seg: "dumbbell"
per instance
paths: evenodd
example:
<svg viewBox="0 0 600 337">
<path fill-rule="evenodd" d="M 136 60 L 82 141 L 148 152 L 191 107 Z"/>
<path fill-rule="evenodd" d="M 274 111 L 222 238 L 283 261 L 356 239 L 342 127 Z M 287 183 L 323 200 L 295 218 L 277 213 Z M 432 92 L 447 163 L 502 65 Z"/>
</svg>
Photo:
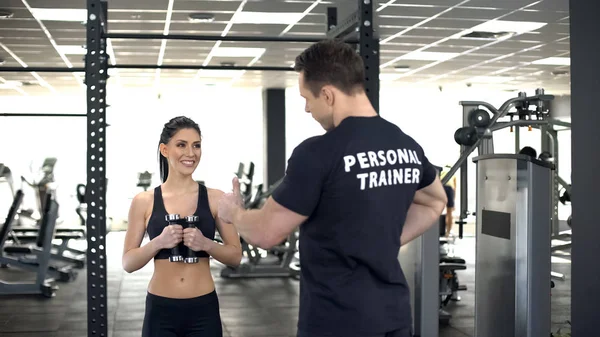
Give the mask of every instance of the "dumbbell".
<svg viewBox="0 0 600 337">
<path fill-rule="evenodd" d="M 180 252 L 179 249 L 179 245 L 176 246 L 172 248 L 171 249 L 171 255 L 169 258 L 170 262 L 181 262 L 183 261 L 183 257 Z M 179 214 L 169 214 L 165 216 L 165 219 L 168 223 L 168 225 L 174 225 L 179 224 L 181 220 Z"/>
<path fill-rule="evenodd" d="M 198 257 L 195 256 L 195 252 L 192 249 L 188 248 L 187 251 L 187 255 L 184 261 L 186 263 L 198 263 Z M 187 216 L 185 219 L 187 227 L 188 228 L 195 228 L 197 223 L 199 222 L 199 217 L 197 216 Z"/>
</svg>

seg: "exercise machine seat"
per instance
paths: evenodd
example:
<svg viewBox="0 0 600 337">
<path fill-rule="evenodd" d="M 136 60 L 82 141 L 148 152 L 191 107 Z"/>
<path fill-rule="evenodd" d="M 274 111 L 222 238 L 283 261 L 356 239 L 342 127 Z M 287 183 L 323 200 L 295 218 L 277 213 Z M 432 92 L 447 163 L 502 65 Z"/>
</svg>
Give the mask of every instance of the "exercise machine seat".
<svg viewBox="0 0 600 337">
<path fill-rule="evenodd" d="M 440 262 L 443 263 L 452 263 L 461 264 L 465 264 L 466 262 L 465 260 L 457 257 L 453 257 L 443 256 L 441 257 L 440 258 Z"/>
<path fill-rule="evenodd" d="M 4 252 L 5 252 L 9 254 L 23 254 L 21 255 L 30 254 L 35 254 L 34 250 L 29 247 L 21 246 L 6 246 L 8 247 L 4 247 Z"/>
<path fill-rule="evenodd" d="M 446 270 L 465 270 L 467 269 L 466 265 L 453 263 L 440 263 L 439 266 L 439 268 L 441 271 Z"/>
</svg>

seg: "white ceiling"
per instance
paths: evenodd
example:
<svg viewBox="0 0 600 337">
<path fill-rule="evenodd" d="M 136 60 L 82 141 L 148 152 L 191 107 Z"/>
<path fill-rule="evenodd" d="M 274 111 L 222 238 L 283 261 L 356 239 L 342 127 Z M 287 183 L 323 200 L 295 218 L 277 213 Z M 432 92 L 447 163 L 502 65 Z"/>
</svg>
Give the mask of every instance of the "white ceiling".
<svg viewBox="0 0 600 337">
<path fill-rule="evenodd" d="M 409 85 L 474 86 L 511 90 L 543 86 L 548 92 L 563 93 L 570 90 L 569 63 L 569 0 L 375 0 L 376 22 L 381 42 L 381 87 Z M 222 35 L 324 37 L 327 7 L 338 6 L 339 22 L 357 8 L 357 0 L 314 1 L 297 0 L 108 0 L 108 19 L 109 33 L 130 33 Z M 86 30 L 82 22 L 85 18 L 85 0 L 1 0 L 0 9 L 13 13 L 11 18 L 0 19 L 0 58 L 5 60 L 3 66 L 82 67 Z M 233 42 L 111 39 L 109 52 L 116 64 L 141 64 L 218 65 L 223 64 L 290 67 L 295 57 L 311 43 L 263 42 Z M 239 71 L 111 69 L 110 85 L 144 89 L 213 84 L 274 87 L 296 85 L 295 72 Z M 82 73 L 20 73 L 0 72 L 0 95 L 41 95 L 75 92 L 85 94 Z M 509 30 L 515 32 L 504 39 L 468 39 L 461 36 L 473 30 Z M 213 22 L 191 22 L 187 17 L 194 12 L 214 14 Z M 265 16 L 256 16 L 250 12 L 269 13 Z M 498 29 L 489 25 L 506 24 Z M 266 23 L 274 18 L 280 23 Z M 487 27 L 479 25 L 492 21 Z"/>
</svg>

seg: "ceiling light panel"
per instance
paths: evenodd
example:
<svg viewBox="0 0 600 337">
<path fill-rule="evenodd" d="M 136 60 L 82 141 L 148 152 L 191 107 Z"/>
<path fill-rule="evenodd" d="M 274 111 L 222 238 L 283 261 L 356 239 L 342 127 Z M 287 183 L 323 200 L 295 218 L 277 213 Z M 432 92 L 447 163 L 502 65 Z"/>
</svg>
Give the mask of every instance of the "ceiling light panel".
<svg viewBox="0 0 600 337">
<path fill-rule="evenodd" d="M 213 56 L 216 57 L 259 57 L 263 55 L 265 51 L 265 48 L 254 48 L 232 47 L 218 47 L 213 50 Z"/>
<path fill-rule="evenodd" d="M 447 3 L 446 7 L 421 7 L 413 6 L 415 7 L 397 6 L 389 6 L 379 13 L 388 16 L 405 17 L 414 18 L 418 18 L 422 20 L 428 18 L 437 14 L 443 11 L 452 4 Z"/>
<path fill-rule="evenodd" d="M 113 22 L 126 21 L 136 22 L 143 21 L 164 21 L 166 16 L 166 10 L 163 12 L 159 11 L 153 12 L 155 11 L 149 12 L 141 10 L 121 11 L 112 11 L 112 6 L 109 10 L 109 20 L 112 25 Z M 183 16 L 187 18 L 187 14 L 181 13 L 177 13 L 178 15 Z M 173 17 L 175 17 L 176 13 L 173 13 Z"/>
<path fill-rule="evenodd" d="M 253 12 L 271 12 L 280 11 L 303 13 L 314 1 L 300 1 L 292 2 L 288 1 L 272 0 L 263 1 L 249 0 L 244 7 L 244 11 Z M 327 6 L 331 6 L 331 4 L 323 6 L 318 6 L 314 11 L 320 11 L 320 13 L 325 13 Z M 343 4 L 338 3 L 337 6 L 341 6 Z M 344 14 L 339 11 L 338 9 L 338 14 Z M 355 2 L 353 5 L 356 6 Z M 240 1 L 233 1 L 236 2 Z"/>
<path fill-rule="evenodd" d="M 198 78 L 231 78 L 236 77 L 242 75 L 244 71 L 242 70 L 229 70 L 207 69 L 203 69 L 198 72 Z"/>
<path fill-rule="evenodd" d="M 521 34 L 529 32 L 535 31 L 547 25 L 547 23 L 545 22 L 513 21 L 501 20 L 492 20 L 475 26 L 470 29 L 474 31 L 491 32 L 495 33 L 500 32 L 509 32 L 517 34 Z"/>
<path fill-rule="evenodd" d="M 570 58 L 568 57 L 550 57 L 546 58 L 533 61 L 532 63 L 538 65 L 549 65 L 566 66 L 570 65 Z"/>
<path fill-rule="evenodd" d="M 32 15 L 37 19 L 41 21 L 51 21 L 84 22 L 86 21 L 87 14 L 87 10 L 78 8 L 32 8 L 31 11 Z"/>
<path fill-rule="evenodd" d="M 299 21 L 303 17 L 302 13 L 273 12 L 256 12 L 242 11 L 236 15 L 232 18 L 232 22 L 236 24 L 258 24 L 265 25 L 270 24 L 287 25 L 295 23 Z"/>
<path fill-rule="evenodd" d="M 58 49 L 58 51 L 66 55 L 84 55 L 88 52 L 87 51 L 82 45 L 59 45 L 57 49 Z"/>
</svg>

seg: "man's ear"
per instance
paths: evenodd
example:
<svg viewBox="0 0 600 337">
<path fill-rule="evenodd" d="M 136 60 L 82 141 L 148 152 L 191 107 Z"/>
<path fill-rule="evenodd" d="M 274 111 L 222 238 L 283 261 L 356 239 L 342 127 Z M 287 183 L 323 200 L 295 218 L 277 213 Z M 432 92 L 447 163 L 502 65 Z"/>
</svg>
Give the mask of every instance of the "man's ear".
<svg viewBox="0 0 600 337">
<path fill-rule="evenodd" d="M 333 106 L 335 99 L 334 92 L 330 86 L 324 86 L 321 90 L 321 96 L 322 94 L 324 98 L 328 106 Z"/>
</svg>

